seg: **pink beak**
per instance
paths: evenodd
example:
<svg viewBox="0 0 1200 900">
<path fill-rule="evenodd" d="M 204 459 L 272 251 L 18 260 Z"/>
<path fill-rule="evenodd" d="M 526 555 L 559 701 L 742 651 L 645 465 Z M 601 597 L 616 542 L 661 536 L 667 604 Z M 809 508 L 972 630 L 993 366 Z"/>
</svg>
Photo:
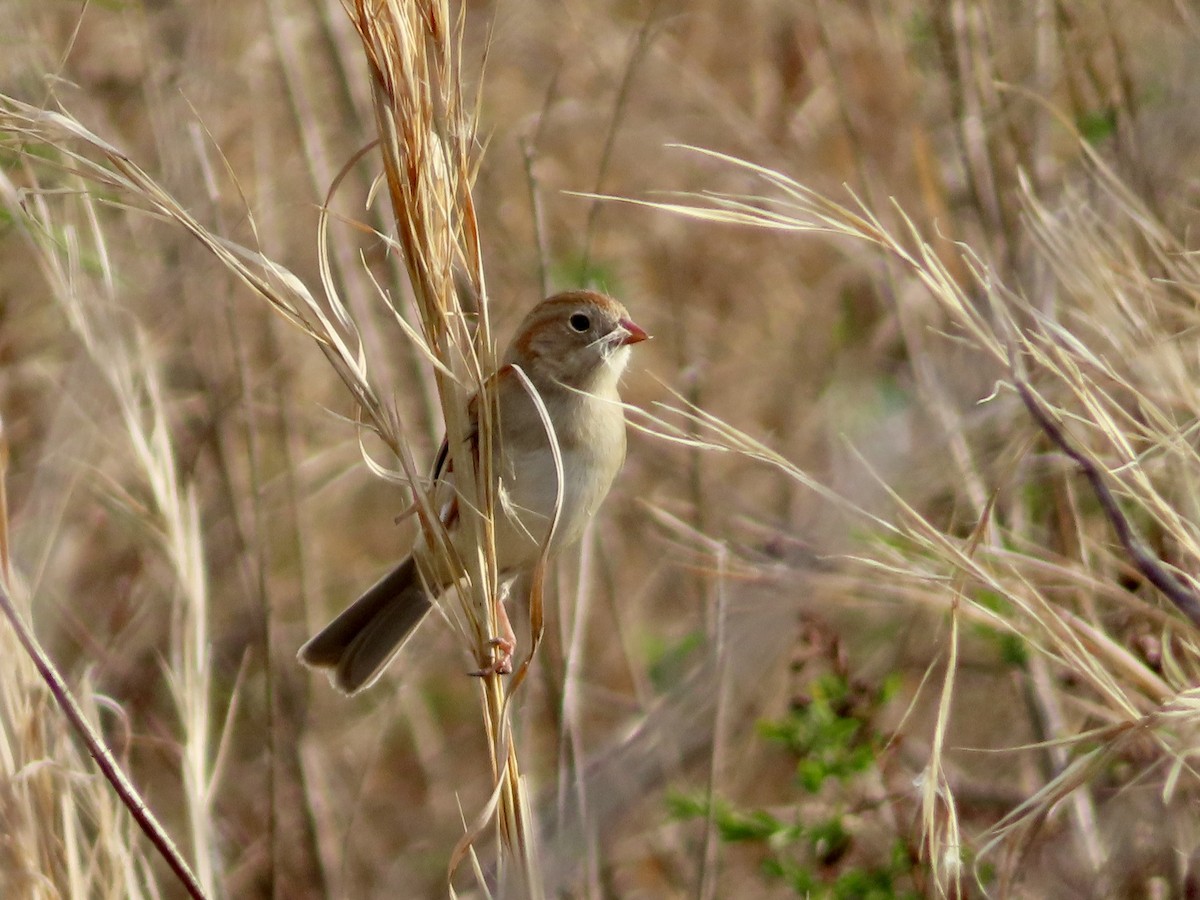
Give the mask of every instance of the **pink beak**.
<svg viewBox="0 0 1200 900">
<path fill-rule="evenodd" d="M 627 318 L 621 318 L 617 324 L 628 334 L 619 342 L 622 346 L 638 343 L 649 339 L 650 335 L 644 330 Z"/>
</svg>

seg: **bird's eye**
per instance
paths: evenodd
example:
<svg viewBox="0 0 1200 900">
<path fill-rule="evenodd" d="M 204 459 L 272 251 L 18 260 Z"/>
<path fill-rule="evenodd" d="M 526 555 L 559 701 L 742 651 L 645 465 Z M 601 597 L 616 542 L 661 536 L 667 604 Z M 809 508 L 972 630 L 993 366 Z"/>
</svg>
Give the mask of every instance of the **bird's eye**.
<svg viewBox="0 0 1200 900">
<path fill-rule="evenodd" d="M 576 332 L 581 333 L 585 332 L 591 327 L 591 320 L 585 313 L 578 312 L 571 315 L 568 320 L 569 327 Z"/>
</svg>

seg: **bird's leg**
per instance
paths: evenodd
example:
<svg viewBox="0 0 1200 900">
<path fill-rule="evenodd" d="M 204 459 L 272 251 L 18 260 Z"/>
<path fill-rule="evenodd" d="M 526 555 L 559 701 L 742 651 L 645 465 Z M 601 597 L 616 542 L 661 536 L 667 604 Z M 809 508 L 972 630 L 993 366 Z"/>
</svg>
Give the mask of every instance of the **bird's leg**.
<svg viewBox="0 0 1200 900">
<path fill-rule="evenodd" d="M 500 633 L 490 639 L 488 643 L 493 649 L 493 658 L 489 665 L 471 674 L 478 677 L 495 674 L 510 674 L 513 670 L 512 657 L 516 647 L 516 636 L 506 609 L 506 602 L 509 593 L 510 583 L 506 583 L 501 586 L 501 595 L 497 604 L 498 616 L 497 626 Z"/>
<path fill-rule="evenodd" d="M 495 651 L 495 659 L 493 663 L 493 667 L 497 674 L 510 674 L 513 669 L 512 657 L 516 647 L 516 638 L 515 633 L 506 610 L 505 598 L 502 598 L 498 606 L 499 621 L 497 622 L 501 634 L 490 641 Z"/>
</svg>

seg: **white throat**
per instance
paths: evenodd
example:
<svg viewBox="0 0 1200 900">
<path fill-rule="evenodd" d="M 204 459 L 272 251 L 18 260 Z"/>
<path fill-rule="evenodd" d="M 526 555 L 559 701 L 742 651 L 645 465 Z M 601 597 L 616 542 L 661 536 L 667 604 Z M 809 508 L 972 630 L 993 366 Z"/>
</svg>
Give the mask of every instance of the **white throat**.
<svg viewBox="0 0 1200 900">
<path fill-rule="evenodd" d="M 602 368 L 598 378 L 599 385 L 615 388 L 629 360 L 631 349 L 629 345 L 619 345 L 604 353 Z"/>
</svg>

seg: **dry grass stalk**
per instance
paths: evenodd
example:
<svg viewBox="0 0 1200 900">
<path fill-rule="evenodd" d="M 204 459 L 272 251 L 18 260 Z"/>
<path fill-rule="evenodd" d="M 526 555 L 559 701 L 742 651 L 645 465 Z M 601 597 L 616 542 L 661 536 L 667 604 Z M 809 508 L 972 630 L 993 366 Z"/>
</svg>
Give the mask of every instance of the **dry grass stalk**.
<svg viewBox="0 0 1200 900">
<path fill-rule="evenodd" d="M 357 4 L 347 9 L 361 37 L 373 77 L 373 94 L 386 180 L 397 220 L 396 248 L 407 268 L 421 325 L 419 335 L 389 300 L 394 316 L 421 355 L 433 365 L 455 471 L 472 472 L 466 399 L 480 390 L 495 364 L 471 193 L 475 149 L 473 116 L 464 99 L 459 67 L 461 20 L 452 23 L 447 4 Z M 413 486 L 421 522 L 433 544 L 453 553 L 430 504 L 401 423 L 373 388 L 356 326 L 338 292 L 329 266 L 327 222 L 322 223 L 320 250 L 328 312 L 295 276 L 257 251 L 223 239 L 202 225 L 129 158 L 66 114 L 40 110 L 10 98 L 3 98 L 0 127 L 12 134 L 58 148 L 78 174 L 94 183 L 121 192 L 136 204 L 183 226 L 279 313 L 312 337 L 353 394 L 368 426 L 393 450 L 401 466 L 395 473 L 367 458 L 374 471 Z M 493 502 L 490 472 L 482 471 L 458 485 L 467 521 L 476 535 L 480 553 L 461 562 L 468 576 L 459 588 L 456 619 L 468 637 L 480 669 L 486 669 L 495 650 L 491 643 L 499 598 L 491 528 Z M 480 681 L 497 788 L 494 797 L 504 841 L 522 862 L 523 877 L 533 890 L 531 834 L 508 720 L 507 695 L 500 678 L 489 674 Z M 480 403 L 480 457 L 487 462 L 493 410 Z M 540 604 L 544 565 L 535 577 L 533 634 L 541 635 Z M 465 273 L 473 308 L 465 309 L 455 285 L 456 272 Z M 155 483 L 170 493 L 170 483 L 159 470 Z M 518 686 L 528 666 L 528 657 L 510 685 Z M 450 868 L 474 839 L 469 833 Z"/>
<path fill-rule="evenodd" d="M 86 678 L 78 700 L 31 630 L 28 603 L 22 612 L 13 598 L 19 589 L 10 566 L 7 513 L 3 489 L 5 448 L 0 451 L 0 607 L 57 706 L 116 794 L 192 898 L 215 896 L 218 870 L 209 804 L 213 780 L 208 676 L 207 595 L 194 490 L 179 483 L 157 374 L 138 345 L 125 343 L 115 322 L 104 319 L 100 295 L 110 302 L 114 283 L 96 213 L 88 194 L 78 193 L 79 221 L 60 222 L 50 211 L 34 171 L 23 172 L 31 187 L 21 193 L 6 176 L 0 177 L 0 196 L 23 232 L 68 319 L 113 391 L 152 502 L 148 508 L 126 497 L 147 516 L 147 536 L 160 547 L 177 576 L 182 600 L 172 633 L 174 640 L 166 674 L 173 685 L 183 736 L 182 775 L 195 873 L 105 744 L 98 727 L 99 707 Z M 49 708 L 47 694 L 33 690 L 29 678 L 5 678 L 3 729 L 6 771 L 16 771 L 20 759 L 29 774 L 15 778 L 12 797 L 6 798 L 15 858 L 5 866 L 14 893 L 39 897 L 57 881 L 73 896 L 142 896 L 155 890 L 129 829 L 116 822 L 115 802 L 94 780 L 84 788 L 52 789 L 50 779 L 33 774 L 40 765 L 76 772 L 84 768 Z M 33 888 L 22 880 L 40 872 L 52 877 Z M 100 268 L 96 278 L 85 276 L 84 256 Z M 95 839 L 96 861 L 85 862 L 86 849 Z M 94 824 L 99 838 L 88 835 Z"/>
<path fill-rule="evenodd" d="M 212 830 L 211 805 L 214 780 L 214 733 L 209 655 L 207 573 L 195 486 L 180 480 L 160 377 L 144 348 L 144 338 L 134 329 L 129 334 L 102 310 L 118 308 L 115 276 L 107 267 L 108 255 L 98 215 L 84 185 L 80 182 L 81 225 L 55 223 L 41 193 L 32 192 L 26 207 L 40 247 L 43 269 L 70 324 L 110 388 L 119 410 L 137 466 L 143 475 L 150 503 L 130 503 L 146 517 L 148 529 L 175 574 L 180 595 L 166 674 L 174 695 L 183 733 L 182 780 L 197 880 L 207 895 L 215 895 L 218 878 L 216 843 Z M 88 278 L 81 257 L 85 250 L 101 264 L 98 278 Z M 67 239 L 56 254 L 51 237 L 56 224 Z"/>
<path fill-rule="evenodd" d="M 1093 463 L 1121 515 L 1167 575 L 1187 585 L 1195 571 L 1196 276 L 1179 223 L 1190 221 L 1195 79 L 1171 55 L 1193 49 L 1196 19 L 1179 4 L 1039 3 L 988 8 L 961 0 L 937 4 L 710 4 L 662 21 L 628 91 L 619 62 L 641 22 L 621 3 L 562 9 L 499 6 L 488 99 L 489 164 L 478 186 L 495 294 L 528 295 L 536 244 L 546 283 L 571 277 L 577 238 L 596 224 L 593 260 L 660 328 L 648 363 L 687 398 L 638 422 L 684 447 L 647 454 L 637 443 L 582 575 L 595 625 L 563 637 L 564 709 L 555 707 L 557 665 L 541 665 L 547 702 L 523 704 L 522 733 L 546 784 L 557 778 L 586 836 L 588 889 L 578 890 L 576 844 L 543 858 L 546 881 L 571 893 L 677 891 L 706 851 L 704 891 L 745 886 L 757 858 L 655 818 L 658 788 L 721 767 L 717 700 L 752 682 L 738 715 L 764 716 L 765 647 L 788 644 L 797 604 L 844 638 L 851 661 L 902 675 L 908 714 L 878 768 L 900 816 L 867 809 L 850 821 L 859 851 L 881 851 L 860 825 L 883 824 L 915 851 L 924 844 L 948 894 L 972 853 L 1005 862 L 988 893 L 1034 896 L 1126 890 L 1132 895 L 1195 882 L 1195 838 L 1169 820 L 1193 819 L 1196 644 L 1190 625 L 1160 598 L 1062 443 Z M 195 13 L 155 11 L 119 22 L 93 3 L 75 34 L 47 4 L 17 2 L 13 32 L 50 51 L 5 87 L 35 104 L 56 92 L 188 194 L 194 148 L 174 127 L 201 118 L 246 184 L 263 245 L 281 260 L 306 259 L 310 237 L 302 215 L 332 182 L 367 194 L 365 167 L 334 173 L 384 103 L 357 71 L 362 42 L 337 8 L 273 1 L 232 12 L 227 29 L 196 28 Z M 379 475 L 422 490 L 408 438 L 438 439 L 439 381 L 463 397 L 478 386 L 469 355 L 441 359 L 424 323 L 383 292 L 404 279 L 407 253 L 374 254 L 393 229 L 379 202 L 353 228 L 322 228 L 323 297 L 257 252 L 257 232 L 241 248 L 205 230 L 124 156 L 60 114 L 6 105 L 5 123 L 49 140 L 112 199 L 179 222 L 319 343 L 389 452 L 366 460 Z M 439 881 L 428 865 L 428 828 L 450 843 L 455 795 L 488 767 L 445 750 L 478 724 L 437 702 L 465 685 L 409 669 L 399 717 L 381 694 L 293 720 L 312 791 L 279 815 L 318 820 L 318 854 L 335 892 L 395 894 Z M 34 761 L 2 788 L 40 815 L 3 823 L 31 869 L 78 895 L 144 896 L 169 890 L 106 784 L 72 774 L 89 769 L 7 628 L 0 755 Z M 555 195 L 558 187 L 600 183 L 613 193 L 712 183 L 708 162 L 679 166 L 665 139 L 722 148 L 805 176 L 829 194 L 847 179 L 860 199 L 821 207 L 855 242 L 805 239 L 784 254 L 778 237 L 634 217 L 636 229 Z M 47 404 L 11 386 L 83 353 L 71 338 L 42 342 L 19 286 L 0 295 L 5 327 L 5 412 L 14 424 L 15 568 L 30 575 L 40 635 L 74 672 L 98 659 L 97 683 L 110 685 L 115 669 L 84 646 L 55 617 L 54 589 L 66 578 L 111 570 L 112 557 L 39 574 L 27 493 Z M 214 303 L 203 270 L 181 272 L 172 227 L 129 241 L 120 224 L 107 235 L 130 294 L 120 299 L 154 341 L 172 333 L 166 310 L 202 322 Z M 387 511 L 302 542 L 311 566 L 265 548 L 271 587 L 353 590 L 343 559 L 381 564 L 395 548 L 378 542 Z M 768 640 L 733 616 L 734 653 L 691 656 L 698 677 L 660 682 L 643 641 L 713 633 L 717 558 L 703 533 L 720 538 L 731 607 L 781 605 Z M 356 459 L 301 412 L 296 444 L 298 507 L 271 507 L 268 473 L 261 508 L 277 524 L 347 504 L 321 498 L 329 479 L 356 485 Z M 217 791 L 225 892 L 270 895 L 261 801 Z M 155 722 L 176 722 L 171 700 L 131 694 L 126 705 L 135 773 L 159 797 L 180 795 L 178 762 L 153 757 Z M 259 710 L 227 650 L 246 648 L 236 580 L 213 568 L 215 674 L 242 699 L 240 722 Z M 227 448 L 239 446 L 243 421 L 285 414 L 260 395 L 242 406 L 214 362 L 201 389 L 233 414 L 206 423 Z M 451 159 L 423 215 L 440 216 L 457 164 L 435 82 L 424 159 Z M 284 370 L 328 406 L 327 369 L 248 355 L 250 387 Z M 543 110 L 524 168 L 540 203 L 532 228 L 512 196 L 528 111 Z M 1110 180 L 1055 126 L 1047 101 L 1085 130 L 1130 186 Z M 844 432 L 895 491 L 870 488 L 851 503 L 826 486 L 862 472 Z M 432 7 L 410 39 L 457 52 L 461 42 L 443 7 Z M 261 771 L 235 730 L 213 767 L 231 781 Z M 713 792 L 754 803 L 763 782 L 730 765 Z M 987 378 L 1026 389 L 1066 441 L 1048 436 L 1008 385 L 982 404 Z M 778 212 L 773 227 L 811 227 L 818 218 L 743 195 L 752 218 Z M 201 491 L 214 564 L 221 564 L 224 498 Z M 274 325 L 244 303 L 225 312 L 250 346 Z M 631 536 L 618 529 L 622 492 L 656 503 Z M 393 86 L 445 70 L 443 61 L 397 65 L 379 55 Z M 295 640 L 307 605 L 286 592 L 274 625 Z M 168 381 L 168 405 L 186 423 L 197 399 L 193 384 Z M 177 276 L 184 295 L 140 296 L 145 272 Z M 104 50 L 114 31 L 133 33 L 151 64 Z M 181 49 L 155 27 L 179 13 L 194 35 Z M 419 830 L 394 824 L 396 795 L 423 809 Z M 171 645 L 164 628 L 160 648 L 144 630 L 125 646 L 144 659 Z M 406 333 L 413 352 L 396 354 L 393 328 L 362 325 L 378 312 Z M 376 387 L 391 367 L 405 383 L 398 403 Z M 599 139 L 616 95 L 621 141 Z M 480 649 L 459 599 L 447 609 Z M 178 433 L 185 466 L 195 458 L 187 423 Z M 365 12 L 402 19 L 410 10 L 379 3 Z M 781 579 L 746 594 L 765 564 Z M 361 248 L 378 286 L 354 272 Z M 298 676 L 276 671 L 282 703 Z M 823 816 L 844 793 L 799 811 Z M 646 553 L 646 539 L 668 542 L 674 553 Z M 457 237 L 426 256 L 440 267 Z M 90 674 L 73 677 L 86 709 Z M 632 880 L 659 871 L 657 891 Z M 1001 637 L 1024 661 L 998 656 Z M 811 531 L 814 491 L 825 501 Z M 993 721 L 992 697 L 1012 720 Z M 163 568 L 157 544 L 141 555 Z M 158 810 L 184 833 L 187 819 Z M 24 257 L 7 274 L 20 286 Z M 688 770 L 661 764 L 678 753 Z"/>
<path fill-rule="evenodd" d="M 724 161 L 757 174 L 772 189 L 764 195 L 701 194 L 646 205 L 709 222 L 854 238 L 874 245 L 931 293 L 946 318 L 944 329 L 994 366 L 1001 396 L 1009 382 L 1053 445 L 1082 466 L 1130 563 L 1192 622 L 1197 622 L 1197 584 L 1189 572 L 1200 560 L 1200 526 L 1174 478 L 1196 470 L 1196 454 L 1185 434 L 1200 413 L 1193 366 L 1170 350 L 1177 321 L 1194 319 L 1173 298 L 1179 292 L 1191 294 L 1200 280 L 1194 261 L 1099 158 L 1091 156 L 1091 178 L 1120 217 L 1116 225 L 1085 213 L 1053 213 L 1027 188 L 1025 209 L 1029 224 L 1062 280 L 1059 305 L 1036 304 L 1003 284 L 984 254 L 958 247 L 971 283 L 960 283 L 902 210 L 895 209 L 906 230 L 896 235 L 864 203 L 839 204 L 775 172 L 726 157 Z M 906 549 L 888 548 L 888 572 L 935 589 L 950 609 L 949 662 L 926 774 L 923 821 L 940 890 L 957 896 L 963 849 L 956 826 L 953 794 L 941 773 L 944 735 L 951 711 L 959 613 L 973 607 L 1019 635 L 1060 670 L 1071 672 L 1091 687 L 1108 730 L 1057 738 L 1071 745 L 1101 740 L 1105 745 L 1078 758 L 1001 823 L 984 851 L 1005 847 L 1011 866 L 1055 804 L 1085 788 L 1123 746 L 1121 735 L 1152 735 L 1169 769 L 1171 791 L 1185 781 L 1192 792 L 1200 786 L 1185 746 L 1200 724 L 1189 696 L 1200 658 L 1195 631 L 1177 622 L 1166 624 L 1165 644 L 1181 647 L 1183 663 L 1162 682 L 1097 623 L 1063 608 L 1035 572 L 1039 549 L 1006 550 L 990 506 L 968 540 L 952 536 L 892 494 L 902 514 L 892 531 Z M 1188 564 L 1172 566 L 1146 550 L 1131 520 L 1147 519 Z M 810 485 L 809 477 L 725 434 L 716 443 L 779 466 Z M 978 603 L 980 587 L 1011 604 L 1000 616 Z M 1091 583 L 1084 573 L 1069 572 L 1068 582 Z M 697 410 L 678 411 L 713 428 Z M 1085 437 L 1072 439 L 1066 437 L 1064 426 Z M 1158 616 L 1147 606 L 1140 615 Z"/>
<path fill-rule="evenodd" d="M 542 631 L 541 614 L 545 556 L 534 574 L 531 601 L 533 647 L 506 690 L 503 680 L 490 669 L 500 596 L 492 526 L 495 512 L 494 480 L 490 468 L 495 412 L 491 402 L 478 403 L 478 465 L 472 458 L 467 402 L 469 395 L 489 398 L 483 386 L 496 365 L 472 194 L 476 150 L 474 108 L 466 104 L 461 66 L 463 15 L 454 21 L 445 1 L 378 4 L 357 0 L 347 8 L 363 43 L 372 79 L 374 108 L 385 177 L 397 224 L 397 247 L 407 268 L 425 344 L 436 363 L 437 383 L 453 471 L 475 474 L 457 484 L 465 525 L 474 536 L 478 554 L 457 562 L 467 577 L 455 590 L 463 625 L 482 673 L 481 692 L 496 784 L 492 802 L 467 832 L 451 858 L 450 875 L 459 866 L 495 804 L 503 844 L 515 856 L 525 890 L 533 897 L 539 895 L 529 810 L 519 773 L 508 708 L 508 695 L 522 682 Z M 455 554 L 438 519 L 424 502 L 419 511 L 428 542 L 448 554 Z M 455 272 L 463 272 L 469 288 L 456 290 Z"/>
</svg>

